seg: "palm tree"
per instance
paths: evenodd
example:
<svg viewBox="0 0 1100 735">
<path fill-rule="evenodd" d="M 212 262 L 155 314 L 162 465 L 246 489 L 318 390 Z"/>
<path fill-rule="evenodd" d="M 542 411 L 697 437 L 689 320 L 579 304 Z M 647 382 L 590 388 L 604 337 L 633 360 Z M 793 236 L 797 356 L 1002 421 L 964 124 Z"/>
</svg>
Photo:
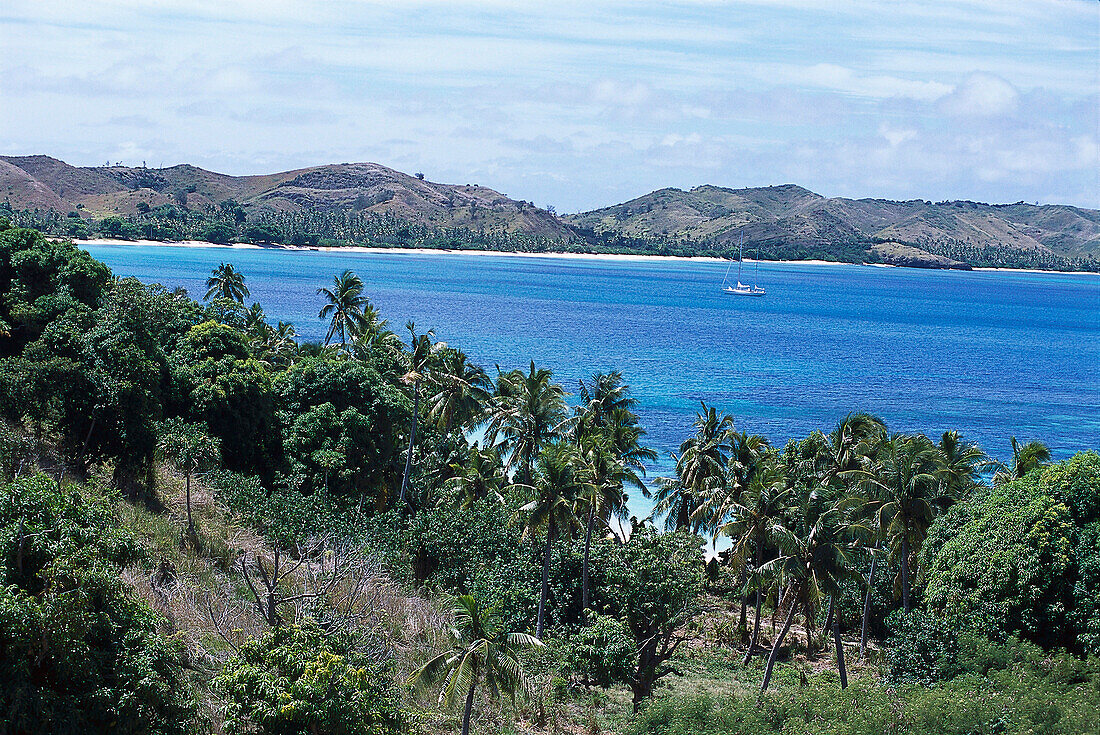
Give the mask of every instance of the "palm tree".
<svg viewBox="0 0 1100 735">
<path fill-rule="evenodd" d="M 789 585 L 782 604 L 789 605 L 783 628 L 773 643 L 761 687 L 761 693 L 767 690 L 777 657 L 798 609 L 802 609 L 805 616 L 808 649 L 811 644 L 810 635 L 811 621 L 824 597 L 836 598 L 845 582 L 862 576 L 852 567 L 855 552 L 859 547 L 859 538 L 869 530 L 853 521 L 850 511 L 853 504 L 847 499 L 831 503 L 824 492 L 816 488 L 803 501 L 799 511 L 801 530 L 797 531 L 778 525 L 770 527 L 770 536 L 780 555 L 763 565 L 760 571 L 773 576 Z M 839 632 L 839 614 L 833 621 L 834 640 L 842 689 L 847 687 L 846 667 Z"/>
<path fill-rule="evenodd" d="M 436 390 L 428 399 L 428 418 L 447 434 L 456 425 L 463 428 L 469 428 L 481 422 L 493 388 L 492 381 L 482 368 L 469 362 L 467 355 L 459 349 L 449 348 L 442 351 L 441 357 L 431 377 Z"/>
<path fill-rule="evenodd" d="M 410 435 L 399 498 L 399 502 L 403 508 L 409 484 L 413 449 L 416 439 L 419 417 L 419 402 L 422 382 L 428 373 L 436 353 L 446 348 L 446 344 L 441 342 L 433 343 L 434 332 L 430 330 L 418 336 L 415 331 L 415 325 L 411 321 L 405 324 L 410 333 L 409 371 L 401 378 L 404 383 L 413 387 L 413 406 L 411 420 Z"/>
<path fill-rule="evenodd" d="M 535 498 L 517 511 L 527 513 L 522 534 L 526 538 L 533 537 L 540 532 L 545 533 L 542 576 L 535 637 L 542 637 L 545 621 L 545 611 L 549 590 L 549 576 L 552 544 L 560 535 L 573 536 L 579 525 L 575 514 L 578 497 L 584 490 L 584 482 L 578 471 L 581 461 L 575 448 L 567 444 L 555 444 L 547 447 L 538 457 L 538 470 L 533 487 Z"/>
<path fill-rule="evenodd" d="M 475 503 L 491 496 L 500 502 L 504 500 L 500 492 L 505 479 L 502 461 L 495 447 L 487 447 L 481 450 L 476 443 L 470 447 L 465 463 L 453 463 L 450 468 L 452 475 L 445 483 L 455 494 L 458 507 L 465 510 Z"/>
<path fill-rule="evenodd" d="M 450 630 L 451 648 L 428 661 L 410 677 L 409 684 L 421 689 L 442 684 L 438 700 L 446 706 L 454 706 L 459 697 L 465 696 L 461 735 L 469 735 L 474 696 L 479 683 L 487 687 L 494 696 L 504 693 L 529 692 L 533 689 L 522 669 L 519 659 L 520 649 L 544 645 L 537 638 L 523 633 L 505 632 L 498 618 L 489 611 L 483 610 L 473 596 L 465 595 L 458 598 L 453 612 L 454 622 Z"/>
<path fill-rule="evenodd" d="M 330 344 L 334 336 L 339 335 L 342 348 L 347 350 L 349 337 L 353 339 L 365 328 L 364 309 L 369 306 L 369 300 L 363 295 L 364 285 L 361 279 L 351 270 L 345 270 L 340 276 L 334 276 L 332 288 L 318 288 L 317 293 L 325 297 L 326 303 L 319 312 L 319 319 L 330 319 L 330 325 L 324 341 L 325 347 Z"/>
<path fill-rule="evenodd" d="M 910 612 L 911 559 L 920 551 L 934 517 L 953 502 L 949 487 L 944 481 L 944 466 L 936 446 L 925 435 L 917 434 L 912 436 L 896 435 L 879 447 L 872 470 L 854 472 L 851 476 L 862 478 L 873 497 L 872 502 L 878 527 L 882 533 L 892 559 L 900 559 L 900 589 L 904 612 Z"/>
<path fill-rule="evenodd" d="M 696 533 L 705 523 L 705 517 L 696 511 L 707 502 L 708 498 L 723 491 L 725 480 L 726 465 L 731 447 L 729 441 L 733 426 L 733 418 L 726 414 L 719 415 L 716 409 L 703 403 L 701 412 L 697 413 L 694 425 L 696 432 L 680 445 L 680 453 L 676 460 L 676 478 L 660 478 L 654 513 L 666 515 L 665 525 L 669 530 L 688 529 Z"/>
<path fill-rule="evenodd" d="M 208 290 L 203 299 L 208 300 L 212 298 L 222 298 L 242 303 L 244 298 L 250 295 L 243 276 L 240 272 L 236 271 L 232 264 L 222 263 L 212 272 L 206 283 Z"/>
<path fill-rule="evenodd" d="M 590 560 L 592 536 L 597 520 L 609 528 L 611 518 L 617 518 L 621 521 L 625 520 L 626 496 L 623 485 L 627 482 L 638 485 L 642 484 L 636 473 L 615 454 L 609 437 L 603 434 L 595 434 L 585 438 L 579 450 L 584 482 L 575 513 L 577 517 L 585 519 L 585 536 L 582 566 L 582 611 L 588 609 L 590 598 Z"/>
<path fill-rule="evenodd" d="M 942 477 L 946 487 L 947 494 L 956 498 L 962 497 L 979 484 L 981 474 L 989 465 L 989 457 L 974 443 L 968 442 L 961 438 L 957 431 L 948 431 L 943 433 L 938 448 L 943 468 Z"/>
<path fill-rule="evenodd" d="M 993 483 L 998 486 L 1012 480 L 1022 478 L 1031 471 L 1051 461 L 1051 453 L 1048 447 L 1041 442 L 1035 441 L 1020 444 L 1015 436 L 1010 438 L 1013 455 L 1013 464 L 1011 468 L 999 463 L 1000 468 L 993 478 Z"/>
<path fill-rule="evenodd" d="M 630 386 L 624 383 L 622 374 L 618 370 L 607 373 L 595 373 L 589 381 L 579 380 L 579 394 L 583 402 L 575 408 L 573 433 L 577 438 L 602 429 L 608 422 L 612 413 L 616 411 L 632 412 L 637 405 L 637 400 L 630 395 Z"/>
<path fill-rule="evenodd" d="M 560 385 L 552 382 L 552 371 L 538 368 L 531 361 L 529 374 L 518 369 L 505 373 L 498 372 L 497 389 L 490 403 L 486 440 L 493 444 L 500 437 L 508 454 L 507 469 L 516 469 L 519 483 L 531 485 L 535 462 L 542 448 L 560 435 L 565 415 L 565 393 Z"/>
<path fill-rule="evenodd" d="M 728 536 L 732 541 L 730 562 L 753 573 L 746 575 L 755 591 L 755 611 L 753 629 L 743 663 L 748 663 L 757 645 L 759 635 L 763 590 L 763 579 L 759 570 L 765 562 L 764 557 L 774 535 L 781 530 L 784 516 L 791 499 L 792 494 L 782 470 L 774 461 L 769 461 L 756 471 L 736 502 L 728 508 L 729 519 L 719 527 L 718 534 Z"/>
</svg>

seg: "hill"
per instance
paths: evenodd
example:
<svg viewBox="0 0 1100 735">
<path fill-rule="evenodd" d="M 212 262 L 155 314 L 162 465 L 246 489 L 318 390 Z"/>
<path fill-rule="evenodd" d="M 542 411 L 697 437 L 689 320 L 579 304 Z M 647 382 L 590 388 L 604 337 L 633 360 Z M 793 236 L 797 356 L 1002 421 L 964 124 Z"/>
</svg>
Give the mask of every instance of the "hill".
<svg viewBox="0 0 1100 735">
<path fill-rule="evenodd" d="M 357 212 L 393 216 L 436 228 L 465 227 L 478 230 L 521 233 L 532 236 L 568 239 L 573 229 L 550 212 L 476 184 L 455 185 L 432 182 L 373 163 L 330 164 L 260 176 L 229 176 L 184 164 L 162 169 L 120 166 L 98 167 L 75 167 L 45 155 L 21 157 L 0 156 L 0 201 L 7 201 L 13 209 L 32 210 L 36 208 L 64 212 L 80 209 L 92 217 L 135 216 L 145 209 L 168 205 L 194 210 L 213 209 L 228 201 L 241 205 L 248 219 L 260 219 L 265 215 L 300 212 Z"/>
<path fill-rule="evenodd" d="M 61 235 L 85 237 L 95 234 L 129 238 L 244 240 L 305 245 L 375 244 L 379 245 L 533 251 L 634 252 L 676 255 L 733 255 L 743 234 L 747 251 L 767 259 L 821 259 L 856 263 L 866 261 L 928 268 L 992 266 L 1096 270 L 1100 268 L 1100 211 L 1061 205 L 993 205 L 965 201 L 939 202 L 825 197 L 796 185 L 735 189 L 704 185 L 686 191 L 667 187 L 618 205 L 564 217 L 480 185 L 437 183 L 374 163 L 331 164 L 257 176 L 229 176 L 185 164 L 157 169 L 124 166 L 76 167 L 49 156 L 0 156 L 0 204 L 26 216 L 16 222 Z"/>
<path fill-rule="evenodd" d="M 823 197 L 798 186 L 789 184 L 771 187 L 736 189 L 705 185 L 687 191 L 671 188 L 661 189 L 621 204 L 574 215 L 568 221 L 596 233 L 614 233 L 637 238 L 655 238 L 728 249 L 735 246 L 743 232 L 746 244 L 772 254 L 782 252 L 788 257 L 834 257 L 846 251 L 872 249 L 872 245 L 893 243 L 907 246 L 906 260 L 918 250 L 928 254 L 929 268 L 945 259 L 978 265 L 1010 255 L 1035 258 L 1096 259 L 1100 254 L 1100 211 L 1060 205 L 994 205 L 963 201 L 933 203 L 922 200 L 901 201 Z M 889 262 L 897 247 L 875 248 Z"/>
</svg>

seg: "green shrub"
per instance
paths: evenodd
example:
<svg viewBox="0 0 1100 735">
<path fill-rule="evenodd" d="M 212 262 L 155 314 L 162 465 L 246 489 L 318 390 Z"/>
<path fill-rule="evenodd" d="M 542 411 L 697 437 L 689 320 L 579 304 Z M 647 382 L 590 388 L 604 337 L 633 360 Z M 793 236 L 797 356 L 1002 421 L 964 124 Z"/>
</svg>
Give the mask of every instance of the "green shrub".
<svg viewBox="0 0 1100 735">
<path fill-rule="evenodd" d="M 0 550 L 4 585 L 0 593 L 0 733 L 46 733 L 114 732 L 148 735 L 190 732 L 192 708 L 177 646 L 158 632 L 159 619 L 145 604 L 135 599 L 118 575 L 122 566 L 138 556 L 139 546 L 128 533 L 120 529 L 108 500 L 70 486 L 63 488 L 42 474 L 0 487 Z"/>
<path fill-rule="evenodd" d="M 300 733 L 343 735 L 386 735 L 408 731 L 408 719 L 384 670 L 378 666 L 350 660 L 348 655 L 312 625 L 285 627 L 270 631 L 244 645 L 238 656 L 230 660 L 213 684 L 226 698 L 226 732 L 231 733 L 261 733 L 265 735 L 296 735 Z"/>
</svg>

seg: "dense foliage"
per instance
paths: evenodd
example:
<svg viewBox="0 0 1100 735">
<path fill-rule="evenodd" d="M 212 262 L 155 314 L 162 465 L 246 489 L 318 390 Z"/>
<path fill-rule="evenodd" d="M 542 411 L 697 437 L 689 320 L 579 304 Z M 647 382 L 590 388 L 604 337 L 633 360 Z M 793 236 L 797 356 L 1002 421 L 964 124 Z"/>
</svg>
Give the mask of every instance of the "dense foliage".
<svg viewBox="0 0 1100 735">
<path fill-rule="evenodd" d="M 359 277 L 347 270 L 317 292 L 318 317 L 329 325 L 325 344 L 298 343 L 292 324 L 270 323 L 259 303 L 246 306 L 247 277 L 225 262 L 210 274 L 204 300 L 113 275 L 76 247 L 29 230 L 0 231 L 0 537 L 5 585 L 0 593 L 0 700 L 13 733 L 35 732 L 46 719 L 63 731 L 183 732 L 206 717 L 231 732 L 388 733 L 415 726 L 412 708 L 435 712 L 466 730 L 502 730 L 508 717 L 543 722 L 566 707 L 619 693 L 629 732 L 923 732 L 1026 732 L 1072 732 L 1097 697 L 1100 605 L 1100 454 L 1085 452 L 1058 463 L 1041 443 L 1011 441 L 1012 461 L 1000 466 L 960 435 L 891 434 L 881 419 L 858 412 L 779 449 L 714 407 L 703 404 L 667 478 L 644 478 L 653 459 L 628 384 L 619 372 L 593 375 L 570 397 L 549 368 L 534 364 L 490 376 L 462 352 L 411 324 L 404 342 L 374 308 Z M 683 696 L 677 692 L 685 668 L 702 650 L 740 676 L 734 698 Z M 654 516 L 630 519 L 626 501 L 635 491 L 653 496 Z M 272 224 L 249 235 L 270 240 L 279 234 Z M 178 615 L 172 593 L 191 606 Z"/>
</svg>

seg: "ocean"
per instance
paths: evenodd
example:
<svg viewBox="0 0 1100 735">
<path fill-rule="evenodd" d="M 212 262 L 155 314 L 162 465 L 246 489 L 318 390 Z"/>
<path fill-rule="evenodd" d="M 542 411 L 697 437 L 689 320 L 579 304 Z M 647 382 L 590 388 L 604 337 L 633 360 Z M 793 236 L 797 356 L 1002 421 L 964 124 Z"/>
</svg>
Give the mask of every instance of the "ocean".
<svg viewBox="0 0 1100 735">
<path fill-rule="evenodd" d="M 84 248 L 119 275 L 186 288 L 193 297 L 203 297 L 207 275 L 221 262 L 230 262 L 245 275 L 252 301 L 260 302 L 271 320 L 291 321 L 302 338 L 323 339 L 318 287 L 330 285 L 334 275 L 351 268 L 364 280 L 367 295 L 398 334 L 407 340 L 406 321 L 467 353 L 490 373 L 535 363 L 550 368 L 568 392 L 576 393 L 577 380 L 598 371 L 620 370 L 633 390 L 648 444 L 662 455 L 647 476 L 662 476 L 672 470 L 671 454 L 689 433 L 701 401 L 734 415 L 737 429 L 765 435 L 777 447 L 817 429 L 828 431 L 849 411 L 869 411 L 885 420 L 891 431 L 923 432 L 934 438 L 955 428 L 996 458 L 1010 459 L 1009 437 L 1047 442 L 1056 458 L 1100 446 L 1100 277 L 1088 274 L 944 271 L 845 265 L 762 263 L 758 281 L 768 290 L 764 298 L 730 296 L 719 290 L 727 265 L 705 261 L 579 259 L 435 253 L 366 253 L 90 244 Z M 631 510 L 644 515 L 649 504 L 636 497 Z"/>
</svg>

